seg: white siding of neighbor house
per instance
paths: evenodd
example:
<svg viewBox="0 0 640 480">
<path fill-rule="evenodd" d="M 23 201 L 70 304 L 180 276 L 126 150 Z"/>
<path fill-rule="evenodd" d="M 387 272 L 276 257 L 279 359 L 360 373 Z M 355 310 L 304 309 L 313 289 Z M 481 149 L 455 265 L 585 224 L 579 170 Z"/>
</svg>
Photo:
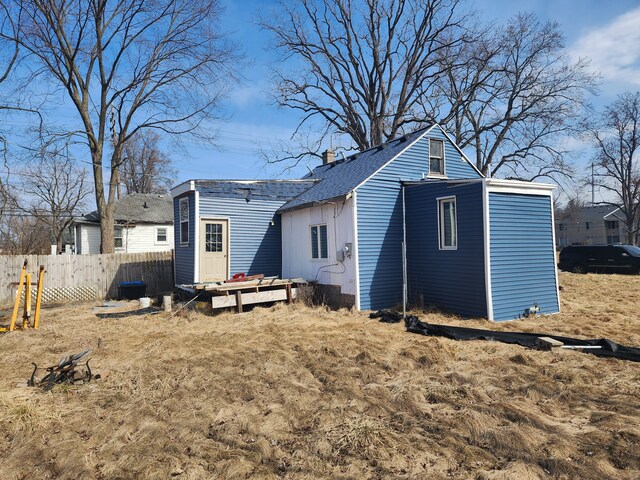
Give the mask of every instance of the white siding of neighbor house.
<svg viewBox="0 0 640 480">
<path fill-rule="evenodd" d="M 100 227 L 96 225 L 80 224 L 79 227 L 79 234 L 77 234 L 77 240 L 79 244 L 76 249 L 78 254 L 96 254 L 100 253 L 100 246 L 101 240 L 100 231 Z"/>
<path fill-rule="evenodd" d="M 336 257 L 337 251 L 344 248 L 345 243 L 351 243 L 355 250 L 355 241 L 353 209 L 353 198 L 345 201 L 286 212 L 281 215 L 282 225 L 282 246 L 283 278 L 290 278 L 301 277 L 311 281 L 315 280 L 322 284 L 329 285 L 341 285 L 342 293 L 356 295 L 356 255 L 354 250 L 351 257 L 346 257 L 343 263 L 337 262 Z M 327 224 L 328 259 L 311 259 L 311 239 L 310 226 L 320 224 Z"/>
<path fill-rule="evenodd" d="M 174 234 L 173 225 L 161 225 L 139 224 L 135 226 L 123 228 L 123 247 L 114 249 L 116 253 L 132 253 L 155 252 L 171 251 L 173 247 L 173 242 Z M 80 227 L 80 234 L 78 240 L 80 244 L 77 253 L 82 254 L 95 254 L 100 253 L 100 230 L 99 226 L 82 224 Z M 167 241 L 161 243 L 156 242 L 156 228 L 167 228 Z"/>
</svg>

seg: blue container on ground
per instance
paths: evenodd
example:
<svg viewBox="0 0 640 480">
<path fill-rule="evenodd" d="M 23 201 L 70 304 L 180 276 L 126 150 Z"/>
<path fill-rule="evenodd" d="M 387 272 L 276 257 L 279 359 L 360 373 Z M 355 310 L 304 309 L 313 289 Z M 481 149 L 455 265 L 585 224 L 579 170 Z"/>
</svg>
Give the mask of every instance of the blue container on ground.
<svg viewBox="0 0 640 480">
<path fill-rule="evenodd" d="M 127 299 L 131 300 L 146 297 L 146 284 L 141 281 L 136 281 L 134 282 L 123 282 L 119 284 L 120 299 Z"/>
</svg>

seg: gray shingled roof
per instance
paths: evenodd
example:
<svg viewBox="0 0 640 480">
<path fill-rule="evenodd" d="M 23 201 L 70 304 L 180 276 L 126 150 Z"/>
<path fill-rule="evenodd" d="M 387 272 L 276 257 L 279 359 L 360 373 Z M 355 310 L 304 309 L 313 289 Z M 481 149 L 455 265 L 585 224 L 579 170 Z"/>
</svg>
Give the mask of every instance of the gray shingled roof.
<svg viewBox="0 0 640 480">
<path fill-rule="evenodd" d="M 297 196 L 314 185 L 318 181 L 313 179 L 303 179 L 301 180 L 194 180 L 196 189 L 204 195 L 209 194 L 222 198 L 246 198 L 280 200 L 286 202 Z"/>
<path fill-rule="evenodd" d="M 169 224 L 173 223 L 173 204 L 171 196 L 158 194 L 130 194 L 116 201 L 115 206 L 115 223 L 137 223 L 160 224 Z M 98 211 L 94 211 L 80 218 L 77 222 L 99 223 Z"/>
<path fill-rule="evenodd" d="M 604 217 L 608 215 L 607 220 L 615 220 L 619 216 L 612 213 L 619 209 L 617 207 L 608 205 L 596 205 L 594 206 L 586 206 L 576 210 L 572 213 L 574 217 L 578 217 L 583 221 L 591 221 L 595 222 L 604 220 Z M 555 221 L 561 221 L 570 217 L 564 216 L 558 216 Z"/>
<path fill-rule="evenodd" d="M 321 165 L 315 168 L 313 172 L 303 178 L 308 179 L 319 179 L 319 182 L 281 207 L 278 211 L 283 211 L 295 208 L 299 208 L 310 204 L 344 196 L 348 194 L 369 177 L 422 135 L 427 130 L 432 127 L 429 126 L 365 151 L 356 153 L 342 160 L 337 160 L 327 165 Z"/>
</svg>

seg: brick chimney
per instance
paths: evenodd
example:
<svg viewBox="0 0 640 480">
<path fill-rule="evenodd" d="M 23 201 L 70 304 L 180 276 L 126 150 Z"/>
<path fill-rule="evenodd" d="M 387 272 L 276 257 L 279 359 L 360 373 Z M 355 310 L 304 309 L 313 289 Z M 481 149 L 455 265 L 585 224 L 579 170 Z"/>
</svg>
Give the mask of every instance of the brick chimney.
<svg viewBox="0 0 640 480">
<path fill-rule="evenodd" d="M 327 150 L 322 153 L 322 157 L 323 165 L 326 165 L 331 163 L 335 161 L 335 154 L 333 150 Z"/>
</svg>

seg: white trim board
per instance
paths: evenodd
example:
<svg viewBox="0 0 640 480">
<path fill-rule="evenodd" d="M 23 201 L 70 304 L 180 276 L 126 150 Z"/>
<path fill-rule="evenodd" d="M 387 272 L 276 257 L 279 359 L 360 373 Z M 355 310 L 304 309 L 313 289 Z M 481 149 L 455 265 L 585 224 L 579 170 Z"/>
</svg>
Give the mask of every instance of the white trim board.
<svg viewBox="0 0 640 480">
<path fill-rule="evenodd" d="M 195 203 L 194 210 L 194 222 L 195 220 L 194 232 L 194 283 L 199 283 L 199 257 L 200 259 L 199 250 L 200 228 L 200 217 L 199 213 L 200 209 L 199 202 L 199 191 L 195 189 L 194 199 Z"/>
<path fill-rule="evenodd" d="M 171 189 L 170 191 L 173 198 L 177 197 L 181 195 L 190 191 L 195 191 L 195 181 L 189 180 L 178 185 Z"/>
<path fill-rule="evenodd" d="M 353 256 L 355 263 L 355 279 L 356 285 L 355 306 L 356 310 L 360 310 L 360 280 L 359 257 L 358 225 L 358 221 L 357 196 L 355 190 L 352 194 L 353 203 L 352 201 L 353 215 L 352 214 L 353 222 L 353 236 L 354 234 Z"/>
<path fill-rule="evenodd" d="M 486 301 L 487 317 L 489 321 L 494 321 L 494 316 L 492 298 L 490 251 L 490 225 L 489 202 L 489 193 L 487 187 L 487 182 L 483 180 L 482 185 L 483 211 L 484 257 L 485 269 L 485 285 Z"/>
<path fill-rule="evenodd" d="M 559 290 L 559 283 L 557 262 L 556 255 L 556 241 L 555 222 L 553 198 L 552 193 L 549 199 L 550 203 L 551 215 L 552 244 L 553 252 L 553 258 L 555 279 L 556 287 L 556 291 L 558 306 L 558 313 L 562 312 L 561 311 L 561 306 Z"/>
</svg>

